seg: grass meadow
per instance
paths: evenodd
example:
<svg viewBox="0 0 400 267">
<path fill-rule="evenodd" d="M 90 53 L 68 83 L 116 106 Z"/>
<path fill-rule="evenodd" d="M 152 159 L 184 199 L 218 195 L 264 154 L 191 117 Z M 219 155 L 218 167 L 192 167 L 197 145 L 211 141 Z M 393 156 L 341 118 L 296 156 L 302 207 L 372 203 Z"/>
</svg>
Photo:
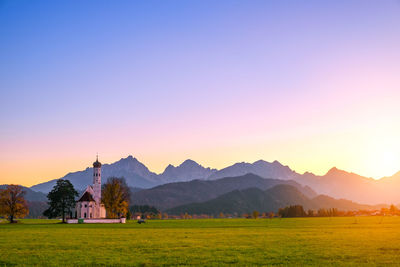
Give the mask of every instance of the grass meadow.
<svg viewBox="0 0 400 267">
<path fill-rule="evenodd" d="M 137 265 L 144 266 L 173 265 L 270 265 L 321 266 L 400 265 L 400 217 L 338 217 L 334 218 L 242 219 L 169 220 L 152 220 L 140 225 L 131 220 L 126 224 L 87 224 L 73 225 L 61 224 L 56 220 L 22 220 L 17 224 L 12 225 L 5 223 L 0 223 L 0 266 L 17 266 L 26 265 L 49 266 L 100 266 L 104 265 L 125 266 Z"/>
</svg>

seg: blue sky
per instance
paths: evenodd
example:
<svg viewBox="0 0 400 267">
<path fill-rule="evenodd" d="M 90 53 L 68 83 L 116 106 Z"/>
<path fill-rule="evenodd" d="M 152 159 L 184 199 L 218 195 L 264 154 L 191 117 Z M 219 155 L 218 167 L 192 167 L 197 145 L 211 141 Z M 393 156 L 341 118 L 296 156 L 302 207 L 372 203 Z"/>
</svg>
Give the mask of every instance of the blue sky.
<svg viewBox="0 0 400 267">
<path fill-rule="evenodd" d="M 391 167 L 368 169 L 367 160 L 356 159 L 361 147 L 383 139 L 392 140 L 397 132 L 399 89 L 400 1 L 6 1 L 0 2 L 0 148 L 0 179 L 7 181 L 36 181 L 54 178 L 69 170 L 84 168 L 97 151 L 109 163 L 129 154 L 135 155 L 158 173 L 169 163 L 178 164 L 189 156 L 207 166 L 220 167 L 238 161 L 250 161 L 259 159 L 279 160 L 300 171 L 310 170 L 321 174 L 333 165 L 376 177 L 387 175 L 400 167 L 396 151 L 388 151 L 393 162 Z M 34 172 L 28 174 L 15 169 L 21 161 L 34 166 Z M 384 146 L 372 149 L 386 151 L 399 145 L 395 140 Z M 369 134 L 376 129 L 377 124 L 384 132 Z M 333 147 L 326 147 L 333 139 L 337 144 Z M 352 143 L 356 145 L 343 155 Z M 50 164 L 58 167 L 48 170 Z M 365 140 L 359 144 L 353 140 Z"/>
</svg>

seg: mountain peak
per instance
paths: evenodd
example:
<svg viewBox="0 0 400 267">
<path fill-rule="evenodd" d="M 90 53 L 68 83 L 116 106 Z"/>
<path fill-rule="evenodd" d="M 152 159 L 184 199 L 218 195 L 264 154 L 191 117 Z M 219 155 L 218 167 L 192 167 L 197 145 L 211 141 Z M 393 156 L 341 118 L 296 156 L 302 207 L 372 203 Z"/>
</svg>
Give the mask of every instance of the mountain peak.
<svg viewBox="0 0 400 267">
<path fill-rule="evenodd" d="M 129 155 L 129 156 L 125 158 L 121 158 L 119 161 L 115 162 L 116 164 L 122 167 L 123 166 L 126 168 L 143 168 L 143 167 L 147 169 L 148 168 L 136 158 L 131 155 Z"/>
<path fill-rule="evenodd" d="M 273 165 L 282 167 L 285 165 L 282 165 L 279 161 L 275 160 L 273 162 L 269 162 L 264 160 L 259 160 L 257 161 L 256 161 L 252 164 L 255 165 Z"/>
<path fill-rule="evenodd" d="M 271 163 L 277 166 L 285 166 L 278 161 L 278 160 L 275 160 Z"/>
<path fill-rule="evenodd" d="M 267 161 L 263 160 L 258 160 L 253 163 L 254 164 L 267 163 L 269 163 Z"/>
<path fill-rule="evenodd" d="M 341 171 L 336 167 L 332 167 L 325 175 L 330 175 L 335 174 Z"/>
<path fill-rule="evenodd" d="M 191 159 L 188 159 L 176 167 L 170 164 L 167 167 L 161 175 L 164 182 L 165 181 L 187 181 L 197 179 L 204 179 L 212 174 L 215 170 L 208 168 L 206 168 Z"/>
<path fill-rule="evenodd" d="M 130 161 L 138 162 L 137 158 L 132 156 L 133 155 L 130 155 L 124 159 Z"/>
<path fill-rule="evenodd" d="M 340 175 L 352 174 L 354 173 L 350 173 L 346 171 L 339 169 L 336 167 L 332 167 L 325 175 L 325 176 Z"/>
<path fill-rule="evenodd" d="M 176 167 L 171 164 L 167 164 L 169 165 L 165 168 L 164 172 L 168 171 L 166 170 L 171 170 L 175 168 Z"/>
<path fill-rule="evenodd" d="M 180 163 L 179 167 L 184 166 L 197 166 L 201 165 L 196 162 L 190 159 L 188 159 L 186 160 L 181 164 Z"/>
</svg>

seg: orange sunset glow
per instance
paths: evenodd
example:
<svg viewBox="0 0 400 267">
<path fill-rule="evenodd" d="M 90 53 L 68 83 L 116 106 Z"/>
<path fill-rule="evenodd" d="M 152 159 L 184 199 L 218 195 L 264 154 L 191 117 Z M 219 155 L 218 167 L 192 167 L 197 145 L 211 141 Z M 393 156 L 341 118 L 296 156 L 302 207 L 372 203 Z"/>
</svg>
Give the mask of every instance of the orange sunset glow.
<svg viewBox="0 0 400 267">
<path fill-rule="evenodd" d="M 17 34 L 3 35 L 1 47 L 3 62 L 1 84 L 0 183 L 16 183 L 29 186 L 61 177 L 69 172 L 85 170 L 97 152 L 104 163 L 111 163 L 129 155 L 135 156 L 153 172 L 160 173 L 170 164 L 177 165 L 190 158 L 207 167 L 220 169 L 237 162 L 252 162 L 262 159 L 269 161 L 277 160 L 300 173 L 308 171 L 322 176 L 333 166 L 376 179 L 393 174 L 400 170 L 400 127 L 398 121 L 400 111 L 399 40 L 398 27 L 390 26 L 400 22 L 394 7 L 387 3 L 379 8 L 364 6 L 356 16 L 344 13 L 339 24 L 330 19 L 331 10 L 316 6 L 309 6 L 320 12 L 310 17 L 300 10 L 289 11 L 278 5 L 270 6 L 270 17 L 255 9 L 240 24 L 234 16 L 243 11 L 233 9 L 222 17 L 210 16 L 209 24 L 199 26 L 195 20 L 162 29 L 157 27 L 164 23 L 162 18 L 148 21 L 139 16 L 127 22 L 117 33 L 89 31 L 90 21 L 82 15 L 75 14 L 76 24 L 62 26 L 63 17 L 51 17 L 51 25 L 39 19 L 39 13 L 31 12 L 17 24 L 13 22 L 23 14 L 9 13 L 0 17 L 2 28 Z M 374 29 L 363 27 L 362 22 L 368 23 L 371 13 L 380 16 Z M 96 18 L 99 27 L 115 28 L 117 19 L 112 23 Z M 150 37 L 135 25 L 135 20 L 146 25 L 154 35 Z M 300 26 L 299 30 L 291 35 L 286 35 L 278 30 Z M 30 44 L 29 48 L 14 46 L 17 39 Z M 180 21 L 186 18 L 165 13 L 171 21 Z M 236 33 L 224 30 L 227 24 L 236 26 Z M 73 31 L 75 36 L 70 43 L 64 41 Z M 39 42 L 34 36 L 42 33 L 45 39 Z M 11 2 L 2 9 L 14 9 Z M 54 36 L 44 34 L 49 31 L 58 32 Z M 208 40 L 201 43 L 198 39 L 206 36 Z M 288 13 L 295 19 L 285 20 Z M 99 6 L 99 13 L 106 11 Z M 355 19 L 361 23 L 349 23 Z"/>
</svg>

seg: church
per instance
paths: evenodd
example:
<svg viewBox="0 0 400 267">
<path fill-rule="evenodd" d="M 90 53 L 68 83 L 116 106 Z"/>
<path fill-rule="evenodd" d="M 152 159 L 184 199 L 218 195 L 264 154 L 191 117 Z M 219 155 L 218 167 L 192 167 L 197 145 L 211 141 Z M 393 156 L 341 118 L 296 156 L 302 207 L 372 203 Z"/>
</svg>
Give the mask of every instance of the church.
<svg viewBox="0 0 400 267">
<path fill-rule="evenodd" d="M 98 156 L 97 155 L 96 160 L 93 164 L 93 185 L 88 185 L 84 192 L 80 197 L 76 204 L 76 218 L 91 219 L 97 219 L 106 218 L 106 211 L 104 206 L 101 202 L 101 164 L 98 160 Z"/>
</svg>

